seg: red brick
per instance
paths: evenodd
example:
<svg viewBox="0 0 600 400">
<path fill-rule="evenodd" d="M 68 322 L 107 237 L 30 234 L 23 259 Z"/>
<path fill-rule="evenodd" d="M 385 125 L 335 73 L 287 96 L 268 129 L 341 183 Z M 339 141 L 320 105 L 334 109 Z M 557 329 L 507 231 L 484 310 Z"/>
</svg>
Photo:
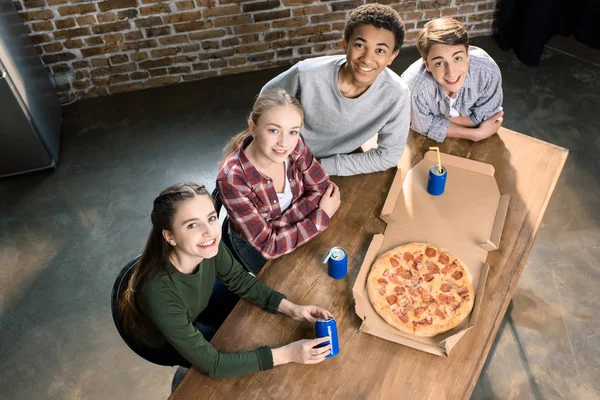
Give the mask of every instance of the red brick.
<svg viewBox="0 0 600 400">
<path fill-rule="evenodd" d="M 255 44 L 237 47 L 235 50 L 236 50 L 236 54 L 242 54 L 255 53 L 263 51 L 268 50 L 270 47 L 269 43 L 262 43 L 258 44 Z"/>
<path fill-rule="evenodd" d="M 111 45 L 102 46 L 87 48 L 82 49 L 81 52 L 84 58 L 90 57 L 102 54 L 115 53 L 119 51 L 119 46 L 116 44 L 109 44 Z"/>
<path fill-rule="evenodd" d="M 49 20 L 54 18 L 54 15 L 52 11 L 48 10 L 41 10 L 37 11 L 31 11 L 23 12 L 19 14 L 22 20 L 27 21 L 45 20 Z"/>
<path fill-rule="evenodd" d="M 290 14 L 290 10 L 277 10 L 279 11 L 266 12 L 264 13 L 254 14 L 254 21 L 256 22 L 267 21 L 278 19 L 289 18 L 291 13 Z"/>
<path fill-rule="evenodd" d="M 297 17 L 291 18 L 281 21 L 274 21 L 272 24 L 272 28 L 276 29 L 279 28 L 288 28 L 304 26 L 304 25 L 308 24 L 308 18 L 305 16 L 301 17 Z"/>
<path fill-rule="evenodd" d="M 477 11 L 482 11 L 493 10 L 497 8 L 497 3 L 493 2 L 489 2 L 491 3 L 481 3 L 477 4 Z"/>
<path fill-rule="evenodd" d="M 233 68 L 226 68 L 221 71 L 222 74 L 225 75 L 241 73 L 249 72 L 255 70 L 256 67 L 254 65 L 250 65 L 248 66 Z"/>
<path fill-rule="evenodd" d="M 97 11 L 95 4 L 79 4 L 81 5 L 69 6 L 62 6 L 58 8 L 58 13 L 62 16 L 93 13 Z"/>
<path fill-rule="evenodd" d="M 110 63 L 111 65 L 116 64 L 121 64 L 129 61 L 129 57 L 127 55 L 123 54 L 118 54 L 120 55 L 111 56 L 110 59 Z"/>
<path fill-rule="evenodd" d="M 450 6 L 452 2 L 452 0 L 432 0 L 430 1 L 419 1 L 416 8 L 419 9 L 425 10 L 434 9 L 438 9 L 446 6 Z M 462 0 L 456 0 L 456 4 L 460 4 L 458 3 Z M 476 1 L 481 1 L 479 0 L 473 0 Z"/>
<path fill-rule="evenodd" d="M 327 32 L 331 30 L 330 26 L 328 25 L 317 25 L 315 26 L 311 26 L 298 29 L 291 31 L 288 32 L 289 37 L 291 38 L 299 36 L 304 36 Z"/>
<path fill-rule="evenodd" d="M 109 77 L 109 84 L 125 82 L 129 81 L 130 79 L 128 74 L 114 74 Z"/>
<path fill-rule="evenodd" d="M 315 35 L 310 37 L 308 40 L 309 43 L 314 43 L 325 42 L 329 41 L 340 40 L 340 34 L 336 32 L 331 32 L 333 33 L 328 33 Z"/>
<path fill-rule="evenodd" d="M 361 0 L 351 0 L 349 1 L 345 1 L 332 3 L 331 5 L 332 11 L 351 10 L 359 6 L 363 3 Z"/>
<path fill-rule="evenodd" d="M 135 83 L 130 83 L 118 85 L 114 85 L 109 87 L 109 90 L 111 94 L 115 94 L 125 92 L 138 90 L 143 89 L 144 85 L 140 82 L 133 82 Z"/>
<path fill-rule="evenodd" d="M 87 16 L 82 16 L 77 18 L 76 20 L 78 25 L 80 26 L 84 26 L 91 25 L 96 23 L 96 19 L 94 15 L 85 15 Z"/>
<path fill-rule="evenodd" d="M 162 23 L 162 19 L 159 17 L 151 17 L 147 18 L 137 19 L 134 24 L 139 28 L 143 28 L 150 27 L 163 24 Z"/>
<path fill-rule="evenodd" d="M 266 0 L 268 1 L 255 2 L 248 4 L 246 4 L 242 5 L 242 8 L 243 12 L 249 12 L 262 11 L 277 8 L 281 5 L 279 0 Z"/>
<path fill-rule="evenodd" d="M 186 74 L 190 72 L 191 68 L 188 66 L 174 66 L 176 67 L 172 67 L 168 68 L 168 73 L 171 74 Z"/>
<path fill-rule="evenodd" d="M 75 20 L 72 18 L 67 18 L 69 19 L 55 20 L 54 23 L 57 29 L 66 29 L 70 28 L 75 27 Z"/>
<path fill-rule="evenodd" d="M 63 45 L 59 43 L 50 43 L 52 44 L 44 45 L 43 47 L 44 51 L 48 53 L 55 53 L 63 50 Z"/>
<path fill-rule="evenodd" d="M 46 3 L 50 6 L 58 5 L 67 3 L 69 1 L 67 0 L 46 0 Z"/>
<path fill-rule="evenodd" d="M 331 30 L 334 31 L 340 31 L 340 32 L 344 29 L 345 25 L 345 22 L 336 22 L 331 24 Z"/>
<path fill-rule="evenodd" d="M 210 64 L 210 68 L 214 69 L 217 68 L 222 68 L 227 66 L 228 65 L 227 61 L 223 60 L 215 60 L 217 61 L 212 61 Z"/>
<path fill-rule="evenodd" d="M 137 0 L 107 0 L 102 2 L 98 3 L 98 7 L 100 11 L 105 12 L 111 10 L 129 8 L 137 6 Z"/>
<path fill-rule="evenodd" d="M 231 37 L 233 38 L 223 39 L 221 42 L 221 47 L 223 47 L 223 48 L 236 46 L 240 44 L 240 39 L 237 37 Z"/>
<path fill-rule="evenodd" d="M 218 41 L 214 40 L 216 41 L 203 41 L 202 44 L 202 48 L 205 50 L 217 49 L 221 47 Z"/>
<path fill-rule="evenodd" d="M 112 32 L 122 31 L 131 29 L 131 25 L 130 25 L 129 21 L 122 21 L 118 22 L 97 25 L 91 28 L 95 34 L 100 34 Z"/>
<path fill-rule="evenodd" d="M 171 11 L 169 4 L 163 4 L 156 4 L 152 6 L 143 7 L 139 8 L 140 14 L 141 15 L 143 16 L 157 14 L 161 14 L 170 13 Z"/>
<path fill-rule="evenodd" d="M 197 58 L 197 56 L 191 55 L 185 55 L 181 56 L 178 56 L 173 58 L 174 65 L 175 64 L 185 63 L 188 64 L 195 61 Z"/>
<path fill-rule="evenodd" d="M 177 36 L 172 36 L 159 39 L 159 43 L 162 45 L 170 45 L 174 44 L 185 43 L 189 41 L 187 35 L 175 35 Z"/>
<path fill-rule="evenodd" d="M 75 54 L 66 52 L 55 54 L 49 55 L 45 55 L 41 58 L 45 64 L 52 64 L 60 62 L 64 62 L 72 60 L 78 57 Z"/>
<path fill-rule="evenodd" d="M 80 48 L 84 46 L 83 40 L 81 39 L 69 39 L 64 42 L 64 46 L 67 48 L 71 49 L 76 48 Z"/>
<path fill-rule="evenodd" d="M 329 7 L 326 5 L 319 5 L 317 6 L 313 6 L 294 9 L 292 10 L 292 14 L 294 17 L 299 16 L 318 14 L 325 14 L 329 12 Z"/>
<path fill-rule="evenodd" d="M 190 22 L 179 24 L 173 25 L 177 33 L 193 31 L 200 30 L 213 27 L 212 26 L 210 22 L 211 21 L 193 21 L 195 22 Z"/>
<path fill-rule="evenodd" d="M 115 66 L 111 66 L 111 72 L 116 74 L 123 73 L 133 72 L 137 70 L 137 67 L 135 63 L 129 63 L 131 64 L 127 64 Z"/>
<path fill-rule="evenodd" d="M 248 24 L 252 21 L 250 15 L 239 15 L 237 16 L 225 17 L 214 19 L 214 27 L 226 26 L 241 25 Z"/>
<path fill-rule="evenodd" d="M 77 69 L 88 68 L 90 64 L 89 63 L 88 61 L 77 61 L 72 63 L 73 68 Z M 88 72 L 86 71 L 79 71 L 86 74 L 85 76 L 89 76 Z"/>
<path fill-rule="evenodd" d="M 124 34 L 125 40 L 128 41 L 133 41 L 138 40 L 143 38 L 143 36 L 142 32 L 138 31 L 131 31 L 133 32 L 128 32 Z"/>
<path fill-rule="evenodd" d="M 205 72 L 202 72 L 183 76 L 183 80 L 186 81 L 190 81 L 204 79 L 214 77 L 218 75 L 218 71 L 209 71 Z"/>
<path fill-rule="evenodd" d="M 283 49 L 285 50 L 281 50 L 277 51 L 277 55 L 276 53 L 278 59 L 284 58 L 288 58 L 293 56 L 293 49 Z"/>
<path fill-rule="evenodd" d="M 88 81 L 77 81 L 73 83 L 73 87 L 77 89 L 85 89 L 91 86 L 91 83 Z"/>
<path fill-rule="evenodd" d="M 248 56 L 248 61 L 251 62 L 259 62 L 264 61 L 271 60 L 274 58 L 275 54 L 274 52 L 269 52 L 265 53 L 255 54 Z"/>
<path fill-rule="evenodd" d="M 141 0 L 141 3 L 144 4 L 148 4 L 163 3 L 169 0 Z"/>
<path fill-rule="evenodd" d="M 245 57 L 236 57 L 228 60 L 228 64 L 231 66 L 237 66 L 242 65 L 247 63 L 247 58 Z"/>
<path fill-rule="evenodd" d="M 117 43 L 124 42 L 124 35 L 120 33 L 116 33 L 112 34 L 104 35 L 103 38 L 104 42 L 108 44 L 111 43 Z"/>
<path fill-rule="evenodd" d="M 196 52 L 200 49 L 200 45 L 198 44 L 192 44 L 190 45 L 189 45 L 181 47 L 182 53 L 195 52 Z"/>
<path fill-rule="evenodd" d="M 161 86 L 176 83 L 180 81 L 181 77 L 179 76 L 166 76 L 164 77 L 150 79 L 146 82 L 146 86 Z"/>
<path fill-rule="evenodd" d="M 201 11 L 192 11 L 192 12 L 173 14 L 163 17 L 164 24 L 172 24 L 182 22 L 193 21 L 198 20 L 202 18 Z"/>
<path fill-rule="evenodd" d="M 467 21 L 470 22 L 476 22 L 494 19 L 496 15 L 496 11 L 493 11 L 489 12 L 481 13 L 469 15 Z"/>
<path fill-rule="evenodd" d="M 77 80 L 81 80 L 89 77 L 90 76 L 89 71 L 85 70 L 80 70 L 75 73 L 75 79 Z"/>
<path fill-rule="evenodd" d="M 239 5 L 232 4 L 234 5 L 221 6 L 217 7 L 209 7 L 204 10 L 204 17 L 207 18 L 217 16 L 229 15 L 234 14 L 239 14 L 240 10 Z"/>
<path fill-rule="evenodd" d="M 458 5 L 466 3 L 476 3 L 482 1 L 480 0 L 455 0 L 455 3 Z"/>
<path fill-rule="evenodd" d="M 44 0 L 23 0 L 23 5 L 24 3 L 25 8 L 29 9 L 33 8 L 37 8 L 44 7 L 46 4 Z"/>
<path fill-rule="evenodd" d="M 296 6 L 310 4 L 314 2 L 314 0 L 282 0 L 284 5 L 287 6 Z"/>
<path fill-rule="evenodd" d="M 122 51 L 136 50 L 154 47 L 157 47 L 157 41 L 155 40 L 144 40 L 140 41 L 134 42 L 127 43 L 127 42 L 122 44 Z"/>
<path fill-rule="evenodd" d="M 37 32 L 42 31 L 50 31 L 54 29 L 54 27 L 50 21 L 44 21 L 46 22 L 41 22 L 33 23 L 31 26 L 33 31 Z"/>
<path fill-rule="evenodd" d="M 268 30 L 269 30 L 270 24 L 268 23 L 254 23 L 256 24 L 243 25 L 234 27 L 234 30 L 236 34 L 241 34 L 259 32 L 264 32 Z"/>
<path fill-rule="evenodd" d="M 226 35 L 226 31 L 223 29 L 214 29 L 212 30 L 208 30 L 190 33 L 188 37 L 192 40 L 202 40 L 211 38 L 222 37 Z"/>
<path fill-rule="evenodd" d="M 147 69 L 162 67 L 169 66 L 173 64 L 173 60 L 168 57 L 163 58 L 154 60 L 150 60 L 139 63 L 140 68 Z"/>
<path fill-rule="evenodd" d="M 458 8 L 456 7 L 451 7 L 449 8 L 445 8 L 441 10 L 441 15 L 442 17 L 449 16 L 453 16 L 457 14 L 458 12 Z"/>
<path fill-rule="evenodd" d="M 89 27 L 81 27 L 83 28 L 79 28 L 67 30 L 63 30 L 55 31 L 53 35 L 55 39 L 67 39 L 85 36 L 87 36 L 91 34 Z"/>
<path fill-rule="evenodd" d="M 112 22 L 116 20 L 116 15 L 113 13 L 108 12 L 110 13 L 97 14 L 97 18 L 100 23 Z"/>
<path fill-rule="evenodd" d="M 193 9 L 195 8 L 194 2 L 192 1 L 182 1 L 180 2 L 176 2 L 175 4 L 178 11 L 181 11 Z"/>
<path fill-rule="evenodd" d="M 159 26 L 161 27 L 150 28 L 145 30 L 146 36 L 148 38 L 150 38 L 160 36 L 170 35 L 171 33 L 171 27 L 169 26 Z"/>
<path fill-rule="evenodd" d="M 136 9 L 129 9 L 127 10 L 123 10 L 118 12 L 117 15 L 117 19 L 120 20 L 133 19 L 137 17 L 138 15 L 138 10 Z"/>
<path fill-rule="evenodd" d="M 94 36 L 85 39 L 85 43 L 89 46 L 93 46 L 102 45 L 104 42 L 101 37 Z"/>
<path fill-rule="evenodd" d="M 151 77 L 155 77 L 167 75 L 168 73 L 168 72 L 167 68 L 160 68 L 158 69 L 154 69 L 149 71 Z"/>
<path fill-rule="evenodd" d="M 330 13 L 322 15 L 317 15 L 310 17 L 310 21 L 312 24 L 316 24 L 325 22 L 338 21 L 345 21 L 346 17 L 346 13 L 344 12 L 340 12 L 336 13 Z"/>
<path fill-rule="evenodd" d="M 239 38 L 242 44 L 248 44 L 257 42 L 259 39 L 259 35 L 257 34 L 251 34 L 249 35 L 239 36 Z"/>
<path fill-rule="evenodd" d="M 198 59 L 201 60 L 209 60 L 223 58 L 229 57 L 235 54 L 233 49 L 226 49 L 221 51 L 213 52 L 208 52 L 199 54 Z"/>
<path fill-rule="evenodd" d="M 149 73 L 144 71 L 140 71 L 142 72 L 135 72 L 131 74 L 130 75 L 131 80 L 134 80 L 145 79 L 149 77 Z"/>
<path fill-rule="evenodd" d="M 409 21 L 418 20 L 422 19 L 423 13 L 421 12 L 413 12 L 409 13 L 405 13 L 403 16 L 403 18 L 404 22 Z"/>
<path fill-rule="evenodd" d="M 195 71 L 201 70 L 205 70 L 209 69 L 209 64 L 205 62 L 206 63 L 201 63 L 193 64 L 193 66 L 192 66 Z"/>
<path fill-rule="evenodd" d="M 130 55 L 131 60 L 137 62 L 147 60 L 149 56 L 148 55 L 148 54 L 144 52 L 140 52 L 136 51 Z"/>
<path fill-rule="evenodd" d="M 475 11 L 475 5 L 463 5 L 459 7 L 458 13 L 461 14 L 467 14 L 471 13 Z"/>
<path fill-rule="evenodd" d="M 265 34 L 264 40 L 268 42 L 285 38 L 286 36 L 286 32 L 284 31 L 272 31 Z"/>
<path fill-rule="evenodd" d="M 151 56 L 154 58 L 158 58 L 175 55 L 181 52 L 181 48 L 177 47 L 171 47 L 167 48 L 164 48 L 151 51 Z"/>
<path fill-rule="evenodd" d="M 298 54 L 302 55 L 311 54 L 312 52 L 312 48 L 310 47 L 302 47 L 297 49 L 298 53 Z"/>
</svg>

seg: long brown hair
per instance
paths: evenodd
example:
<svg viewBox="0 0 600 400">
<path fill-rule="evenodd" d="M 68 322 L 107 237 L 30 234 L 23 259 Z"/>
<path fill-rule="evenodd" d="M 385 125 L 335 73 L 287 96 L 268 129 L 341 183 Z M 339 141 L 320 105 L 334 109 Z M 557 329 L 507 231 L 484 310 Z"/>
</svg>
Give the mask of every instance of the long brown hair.
<svg viewBox="0 0 600 400">
<path fill-rule="evenodd" d="M 122 319 L 125 330 L 141 343 L 147 343 L 147 329 L 149 321 L 143 315 L 136 302 L 136 294 L 145 284 L 155 278 L 169 273 L 167 267 L 169 260 L 169 255 L 173 248 L 163 237 L 162 230 L 172 231 L 173 221 L 180 203 L 185 200 L 193 198 L 199 195 L 206 195 L 212 198 L 204 186 L 192 183 L 182 183 L 170 186 L 161 192 L 154 202 L 151 216 L 152 228 L 140 259 L 133 268 L 126 288 L 121 297 L 119 306 Z"/>
<path fill-rule="evenodd" d="M 304 114 L 303 109 L 299 101 L 285 90 L 281 88 L 274 88 L 259 95 L 254 104 L 251 112 L 249 118 L 256 126 L 260 118 L 263 114 L 272 108 L 280 106 L 290 106 L 297 110 L 301 117 L 302 123 L 304 120 Z M 244 139 L 252 134 L 249 129 L 246 129 L 230 139 L 224 149 L 224 155 L 220 165 L 222 165 L 229 155 L 240 148 Z"/>
</svg>

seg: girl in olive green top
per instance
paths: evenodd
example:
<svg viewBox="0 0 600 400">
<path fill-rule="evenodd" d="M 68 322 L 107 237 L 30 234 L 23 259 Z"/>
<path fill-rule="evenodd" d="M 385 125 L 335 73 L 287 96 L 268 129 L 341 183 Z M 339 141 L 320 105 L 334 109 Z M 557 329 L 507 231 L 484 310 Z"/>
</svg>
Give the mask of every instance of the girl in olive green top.
<svg viewBox="0 0 600 400">
<path fill-rule="evenodd" d="M 274 313 L 280 312 L 298 320 L 313 322 L 318 318 L 332 318 L 331 313 L 319 307 L 297 305 L 286 299 L 284 295 L 270 288 L 246 272 L 221 243 L 221 227 L 210 195 L 203 186 L 186 183 L 172 186 L 163 191 L 155 200 L 151 216 L 153 227 L 140 261 L 134 268 L 127 288 L 121 302 L 121 310 L 125 329 L 144 346 L 174 352 L 175 359 L 184 360 L 178 364 L 192 365 L 212 377 L 221 378 L 244 375 L 272 368 L 276 365 L 291 362 L 311 364 L 323 361 L 329 353 L 331 345 L 313 348 L 329 339 L 302 340 L 274 349 L 265 346 L 242 353 L 220 353 L 208 342 L 194 324 L 199 314 L 206 308 L 215 280 L 219 279 L 234 293 L 244 299 Z"/>
</svg>

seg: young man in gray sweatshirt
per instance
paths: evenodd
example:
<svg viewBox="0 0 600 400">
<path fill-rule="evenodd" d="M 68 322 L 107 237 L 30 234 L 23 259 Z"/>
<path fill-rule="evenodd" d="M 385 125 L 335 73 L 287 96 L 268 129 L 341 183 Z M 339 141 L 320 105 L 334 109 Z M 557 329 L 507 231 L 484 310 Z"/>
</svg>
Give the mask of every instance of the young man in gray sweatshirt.
<svg viewBox="0 0 600 400">
<path fill-rule="evenodd" d="M 342 42 L 345 55 L 319 57 L 301 61 L 266 84 L 260 93 L 276 87 L 283 88 L 300 100 L 305 112 L 304 126 L 301 131 L 303 138 L 329 175 L 345 176 L 386 170 L 396 166 L 405 146 L 410 122 L 410 97 L 407 85 L 397 74 L 387 68 L 398 54 L 406 33 L 400 15 L 390 7 L 378 4 L 367 4 L 354 9 L 346 23 Z M 365 152 L 353 152 L 377 134 L 378 147 Z"/>
</svg>

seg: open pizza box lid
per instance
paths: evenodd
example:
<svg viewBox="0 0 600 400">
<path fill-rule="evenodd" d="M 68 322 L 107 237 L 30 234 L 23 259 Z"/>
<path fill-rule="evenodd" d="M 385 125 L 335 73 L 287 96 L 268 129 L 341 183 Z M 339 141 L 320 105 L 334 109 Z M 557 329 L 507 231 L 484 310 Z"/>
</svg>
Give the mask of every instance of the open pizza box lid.
<svg viewBox="0 0 600 400">
<path fill-rule="evenodd" d="M 427 191 L 429 171 L 437 161 L 436 151 L 428 151 L 420 162 L 407 172 L 399 169 L 393 182 L 382 210 L 381 217 L 388 225 L 383 233 L 374 236 L 365 257 L 353 288 L 356 313 L 363 321 L 359 330 L 379 337 L 437 355 L 446 356 L 468 330 L 475 326 L 480 310 L 488 271 L 487 252 L 498 249 L 510 196 L 500 194 L 494 175 L 494 169 L 491 165 L 441 153 L 441 160 L 448 173 L 444 194 L 432 197 Z M 380 255 L 398 246 L 413 242 L 429 243 L 448 250 L 466 264 L 472 274 L 475 293 L 474 306 L 470 316 L 458 326 L 449 331 L 431 338 L 420 337 L 403 333 L 386 323 L 373 309 L 367 292 L 366 281 L 372 265 Z"/>
</svg>

